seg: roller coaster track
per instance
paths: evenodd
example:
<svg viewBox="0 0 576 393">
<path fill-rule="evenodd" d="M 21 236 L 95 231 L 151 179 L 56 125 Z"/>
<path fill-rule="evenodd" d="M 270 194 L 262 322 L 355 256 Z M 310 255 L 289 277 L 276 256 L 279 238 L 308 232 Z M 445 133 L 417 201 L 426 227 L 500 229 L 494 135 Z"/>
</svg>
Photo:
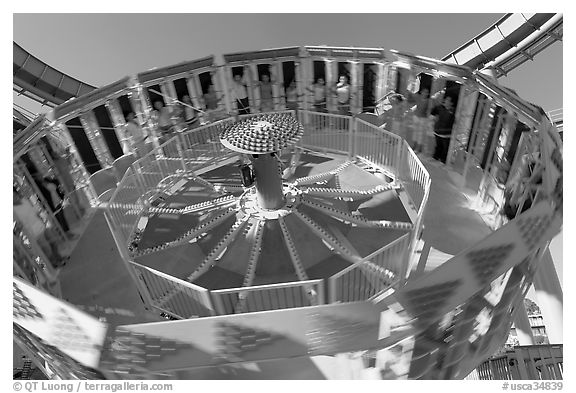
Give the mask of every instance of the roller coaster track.
<svg viewBox="0 0 576 393">
<path fill-rule="evenodd" d="M 72 98 L 80 96 L 96 89 L 95 87 L 63 73 L 50 66 L 32 55 L 16 43 L 13 43 L 13 90 L 19 94 L 27 97 L 47 106 L 54 107 Z"/>
<path fill-rule="evenodd" d="M 494 69 L 497 77 L 505 76 L 510 72 L 535 56 L 557 41 L 562 41 L 563 35 L 563 14 L 547 14 L 543 13 L 527 14 L 515 13 L 505 15 L 491 26 L 461 46 L 445 56 L 440 60 L 469 67 L 475 70 L 490 68 Z"/>
</svg>

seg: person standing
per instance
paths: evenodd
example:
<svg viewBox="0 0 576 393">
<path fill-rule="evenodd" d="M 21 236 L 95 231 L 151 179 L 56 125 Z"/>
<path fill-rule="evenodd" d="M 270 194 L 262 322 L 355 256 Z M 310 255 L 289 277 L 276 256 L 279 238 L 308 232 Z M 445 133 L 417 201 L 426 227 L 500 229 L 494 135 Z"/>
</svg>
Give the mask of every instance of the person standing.
<svg viewBox="0 0 576 393">
<path fill-rule="evenodd" d="M 350 115 L 350 95 L 351 97 L 350 89 L 350 85 L 346 76 L 343 75 L 339 77 L 339 80 L 334 90 L 336 94 L 338 109 L 338 113 L 341 115 Z"/>
<path fill-rule="evenodd" d="M 250 114 L 250 107 L 247 89 L 245 82 L 241 75 L 235 74 L 232 89 L 232 93 L 235 98 L 239 115 Z"/>
<path fill-rule="evenodd" d="M 298 110 L 298 101 L 299 95 L 297 89 L 296 83 L 293 79 L 285 90 L 286 96 L 286 108 L 289 110 Z"/>
<path fill-rule="evenodd" d="M 259 83 L 260 91 L 260 108 L 261 112 L 268 112 L 274 110 L 273 99 L 273 90 L 269 75 L 265 74 L 262 75 L 262 79 Z"/>
<path fill-rule="evenodd" d="M 427 120 L 427 112 L 429 104 L 429 90 L 424 88 L 420 92 L 410 96 L 411 101 L 416 104 L 413 114 L 413 130 L 412 139 L 415 152 L 421 152 L 425 151 L 426 132 Z"/>
<path fill-rule="evenodd" d="M 208 91 L 203 95 L 203 99 L 207 115 L 208 113 L 208 120 L 213 121 L 218 120 L 219 116 L 218 111 L 218 105 L 222 98 L 221 96 L 219 99 L 215 90 L 214 85 L 210 84 L 208 87 Z"/>
<path fill-rule="evenodd" d="M 446 96 L 442 105 L 435 106 L 430 113 L 436 117 L 434 127 L 434 134 L 436 141 L 436 147 L 434 153 L 433 158 L 443 163 L 446 162 L 450 141 L 453 126 L 455 118 L 452 100 L 450 96 Z"/>
<path fill-rule="evenodd" d="M 387 109 L 383 114 L 379 116 L 379 120 L 383 123 L 384 128 L 388 131 L 393 133 L 405 139 L 404 125 L 405 111 L 406 111 L 405 102 L 405 97 L 397 93 L 391 93 L 388 98 L 389 105 Z"/>
<path fill-rule="evenodd" d="M 155 110 L 153 112 L 154 117 L 157 122 L 158 128 L 160 132 L 159 143 L 162 144 L 167 141 L 171 137 L 172 131 L 172 112 L 170 108 L 163 105 L 162 101 L 155 101 L 154 106 Z"/>
<path fill-rule="evenodd" d="M 326 88 L 324 79 L 320 77 L 311 87 L 307 87 L 307 90 L 314 93 L 314 102 L 313 106 L 315 111 L 326 113 Z"/>
</svg>

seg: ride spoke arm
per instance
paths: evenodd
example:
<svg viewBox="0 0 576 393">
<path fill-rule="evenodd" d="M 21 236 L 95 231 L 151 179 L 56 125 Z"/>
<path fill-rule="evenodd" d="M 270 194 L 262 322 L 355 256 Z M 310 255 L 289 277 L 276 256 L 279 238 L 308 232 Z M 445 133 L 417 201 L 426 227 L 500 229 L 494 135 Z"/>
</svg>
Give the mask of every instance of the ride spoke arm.
<svg viewBox="0 0 576 393">
<path fill-rule="evenodd" d="M 299 186 L 297 185 L 313 184 L 322 181 L 328 180 L 335 176 L 344 169 L 353 163 L 351 161 L 347 161 L 331 171 L 305 177 L 299 178 L 294 181 L 294 185 Z"/>
<path fill-rule="evenodd" d="M 166 214 L 185 214 L 196 213 L 205 210 L 212 209 L 218 207 L 222 207 L 226 206 L 235 202 L 236 198 L 232 195 L 228 195 L 226 196 L 191 205 L 182 208 L 178 208 L 150 207 L 148 210 L 149 213 Z"/>
<path fill-rule="evenodd" d="M 236 211 L 230 208 L 227 208 L 211 219 L 206 221 L 194 228 L 188 231 L 178 238 L 172 241 L 153 247 L 142 250 L 136 253 L 135 257 L 140 257 L 155 252 L 180 245 L 189 241 L 217 226 L 236 213 Z"/>
<path fill-rule="evenodd" d="M 310 207 L 328 214 L 343 221 L 350 222 L 362 227 L 368 227 L 383 228 L 405 230 L 410 230 L 414 227 L 412 223 L 392 221 L 382 220 L 368 220 L 363 217 L 354 215 L 350 213 L 339 210 L 333 207 L 320 202 L 312 200 L 303 196 L 302 196 L 300 200 L 304 204 Z"/>
<path fill-rule="evenodd" d="M 360 262 L 361 258 L 358 254 L 350 250 L 339 241 L 332 235 L 310 217 L 299 210 L 295 209 L 292 213 L 297 217 L 309 227 L 313 232 L 327 243 L 347 260 L 352 263 Z"/>
<path fill-rule="evenodd" d="M 187 277 L 187 281 L 191 282 L 195 280 L 211 268 L 215 264 L 218 257 L 225 249 L 235 238 L 238 233 L 244 226 L 248 221 L 248 217 L 244 218 L 235 222 L 227 233 L 219 242 L 216 246 L 208 255 L 202 263 L 192 274 Z"/>
<path fill-rule="evenodd" d="M 257 222 L 255 226 L 255 231 L 251 240 L 250 253 L 247 270 L 245 276 L 243 284 L 244 287 L 251 286 L 253 282 L 255 276 L 257 263 L 261 252 L 262 241 L 263 237 L 263 222 Z"/>
<path fill-rule="evenodd" d="M 260 255 L 263 235 L 263 223 L 258 221 L 255 225 L 255 230 L 251 239 L 250 253 L 246 272 L 243 283 L 243 287 L 248 287 L 252 285 L 255 276 L 257 263 Z M 235 313 L 240 313 L 244 312 L 249 292 L 240 292 L 238 295 L 239 299 L 235 309 Z"/>
<path fill-rule="evenodd" d="M 374 195 L 390 190 L 399 188 L 400 187 L 390 182 L 390 184 L 380 185 L 368 190 L 360 191 L 362 190 L 350 190 L 334 188 L 318 187 L 311 187 L 305 190 L 304 193 L 313 196 L 321 196 L 349 198 L 353 200 L 365 198 Z"/>
</svg>

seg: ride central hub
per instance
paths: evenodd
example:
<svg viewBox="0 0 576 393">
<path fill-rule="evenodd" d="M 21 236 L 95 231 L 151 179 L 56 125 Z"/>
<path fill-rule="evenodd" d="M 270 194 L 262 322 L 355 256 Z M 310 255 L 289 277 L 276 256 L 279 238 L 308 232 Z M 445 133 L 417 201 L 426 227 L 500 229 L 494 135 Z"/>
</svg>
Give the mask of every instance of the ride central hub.
<svg viewBox="0 0 576 393">
<path fill-rule="evenodd" d="M 220 136 L 221 142 L 229 149 L 249 155 L 254 175 L 257 201 L 260 208 L 266 210 L 277 210 L 285 205 L 285 200 L 283 190 L 281 162 L 278 158 L 278 153 L 283 149 L 293 145 L 303 136 L 303 127 L 296 118 L 288 114 L 265 114 L 235 123 Z"/>
</svg>

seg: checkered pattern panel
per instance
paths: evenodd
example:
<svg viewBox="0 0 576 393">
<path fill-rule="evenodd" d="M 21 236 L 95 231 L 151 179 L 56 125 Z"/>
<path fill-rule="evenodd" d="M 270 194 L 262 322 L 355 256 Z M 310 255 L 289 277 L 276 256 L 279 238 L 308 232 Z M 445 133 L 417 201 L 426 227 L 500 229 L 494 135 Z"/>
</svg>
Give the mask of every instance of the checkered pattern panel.
<svg viewBox="0 0 576 393">
<path fill-rule="evenodd" d="M 15 282 L 13 282 L 13 317 L 16 319 L 23 319 L 27 318 L 36 319 L 44 319 L 43 315 L 32 305 L 27 297 Z"/>
<path fill-rule="evenodd" d="M 104 360 L 123 365 L 123 368 L 135 366 L 145 366 L 148 362 L 160 360 L 164 357 L 169 356 L 173 356 L 183 351 L 189 351 L 195 347 L 189 344 L 177 341 L 149 335 L 142 333 L 138 333 L 123 329 L 117 328 L 113 336 L 108 336 L 106 346 L 109 350 L 104 352 L 108 355 Z"/>
<path fill-rule="evenodd" d="M 548 228 L 551 222 L 551 218 L 547 216 L 537 216 L 535 217 L 525 218 L 519 217 L 517 223 L 518 227 L 522 237 L 525 243 L 529 250 L 533 249 L 539 244 L 542 237 Z"/>
<path fill-rule="evenodd" d="M 561 173 L 563 172 L 563 168 L 562 155 L 559 148 L 557 146 L 552 152 L 550 156 L 550 158 L 552 162 L 559 172 Z"/>
<path fill-rule="evenodd" d="M 514 244 L 508 244 L 506 245 L 473 251 L 466 255 L 474 273 L 474 276 L 480 285 L 483 286 L 489 283 L 493 278 L 499 268 L 514 248 Z"/>
<path fill-rule="evenodd" d="M 232 323 L 224 322 L 217 323 L 217 329 L 216 333 L 218 345 L 218 351 L 221 357 L 228 358 L 242 357 L 248 353 L 253 352 L 273 343 L 282 338 L 280 335 L 273 334 L 266 331 L 240 326 Z"/>
<path fill-rule="evenodd" d="M 440 317 L 439 311 L 453 294 L 454 294 L 461 285 L 461 280 L 454 280 L 443 283 L 412 290 L 406 292 L 407 303 L 406 308 L 413 316 L 418 318 L 418 322 L 428 324 L 430 320 Z"/>
<path fill-rule="evenodd" d="M 52 324 L 54 330 L 52 336 L 52 345 L 53 345 L 62 350 L 70 349 L 77 350 L 91 350 L 94 348 L 94 344 L 90 338 L 76 322 L 66 311 L 64 308 L 60 308 L 57 313 L 55 320 L 56 322 Z"/>
</svg>

